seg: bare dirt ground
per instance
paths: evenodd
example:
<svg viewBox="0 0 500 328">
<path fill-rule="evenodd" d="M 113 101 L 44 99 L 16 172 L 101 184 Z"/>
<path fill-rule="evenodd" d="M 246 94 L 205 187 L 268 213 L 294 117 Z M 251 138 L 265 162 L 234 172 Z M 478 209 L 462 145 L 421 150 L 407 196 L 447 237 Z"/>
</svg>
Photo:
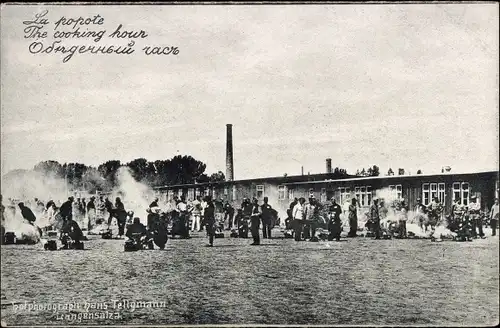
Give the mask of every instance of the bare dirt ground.
<svg viewBox="0 0 500 328">
<path fill-rule="evenodd" d="M 427 240 L 373 240 L 369 238 L 357 238 L 339 242 L 296 242 L 290 239 L 262 240 L 263 246 L 250 246 L 251 240 L 226 238 L 215 240 L 215 248 L 205 247 L 207 240 L 202 232 L 187 240 L 169 240 L 166 250 L 123 252 L 123 240 L 104 240 L 92 235 L 82 251 L 44 251 L 42 245 L 8 245 L 1 248 L 1 283 L 2 323 L 9 325 L 182 324 L 280 324 L 375 325 L 498 325 L 499 294 L 498 237 L 461 243 L 452 241 L 434 242 Z M 113 300 L 166 302 L 155 307 L 131 308 L 115 308 Z M 85 309 L 91 303 L 106 304 L 107 309 Z"/>
</svg>

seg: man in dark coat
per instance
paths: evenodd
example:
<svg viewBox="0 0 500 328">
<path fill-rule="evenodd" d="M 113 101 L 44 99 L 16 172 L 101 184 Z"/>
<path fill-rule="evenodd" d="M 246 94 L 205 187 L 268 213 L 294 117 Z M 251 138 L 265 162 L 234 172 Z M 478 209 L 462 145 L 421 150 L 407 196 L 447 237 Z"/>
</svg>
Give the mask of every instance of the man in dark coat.
<svg viewBox="0 0 500 328">
<path fill-rule="evenodd" d="M 67 201 L 62 204 L 59 210 L 59 212 L 61 216 L 64 221 L 71 219 L 72 219 L 73 215 L 73 208 L 72 204 L 74 200 L 74 198 L 73 197 L 69 197 Z"/>
<path fill-rule="evenodd" d="M 258 202 L 257 198 L 254 198 L 253 201 L 251 208 L 251 232 L 253 239 L 253 243 L 250 245 L 260 245 L 260 239 L 259 232 L 261 216 L 262 215 L 260 207 L 258 204 Z"/>
<path fill-rule="evenodd" d="M 204 215 L 204 221 L 207 231 L 208 237 L 209 235 L 209 244 L 208 246 L 212 247 L 215 235 L 215 222 L 216 224 L 215 215 L 215 206 L 210 196 L 208 196 L 204 198 L 208 206 L 205 208 Z"/>
<path fill-rule="evenodd" d="M 331 199 L 331 204 L 328 210 L 330 215 L 330 218 L 328 223 L 329 237 L 330 242 L 331 240 L 335 239 L 339 242 L 341 235 L 341 223 L 340 214 L 342 213 L 342 209 L 340 205 L 336 203 L 335 197 Z"/>
<path fill-rule="evenodd" d="M 109 215 L 108 220 L 108 226 L 110 226 L 112 222 L 112 219 L 114 215 L 114 211 L 112 202 L 108 199 L 110 198 L 106 198 L 105 201 L 105 208 L 107 211 Z"/>
<path fill-rule="evenodd" d="M 268 203 L 268 197 L 264 197 L 264 203 L 261 207 L 262 216 L 263 232 L 263 237 L 264 239 L 268 238 L 270 239 L 271 238 L 271 234 L 272 224 L 274 220 L 275 216 L 275 210 Z"/>
<path fill-rule="evenodd" d="M 64 239 L 64 234 L 67 234 L 73 241 L 78 242 L 84 239 L 83 233 L 78 224 L 78 223 L 71 218 L 65 220 L 63 226 L 61 230 L 61 241 L 66 248 L 68 245 L 68 241 L 65 237 Z"/>
<path fill-rule="evenodd" d="M 142 237 L 143 236 L 147 236 L 148 232 L 145 226 L 140 222 L 140 218 L 136 217 L 133 220 L 133 224 L 130 225 L 127 230 L 126 235 L 128 238 L 133 239 L 134 235 L 138 234 Z"/>
<path fill-rule="evenodd" d="M 373 229 L 375 233 L 375 239 L 381 239 L 380 237 L 381 233 L 380 220 L 379 210 L 378 199 L 375 198 L 370 208 L 370 220 L 372 221 Z"/>
<path fill-rule="evenodd" d="M 81 202 L 81 206 L 80 210 L 83 217 L 85 217 L 87 210 L 87 203 L 85 198 L 82 198 Z"/>
<path fill-rule="evenodd" d="M 21 213 L 24 219 L 26 219 L 29 223 L 33 225 L 33 224 L 36 220 L 36 218 L 34 214 L 31 210 L 31 209 L 26 206 L 25 206 L 23 202 L 20 202 L 18 205 L 21 211 Z"/>
<path fill-rule="evenodd" d="M 229 202 L 224 205 L 224 214 L 225 214 L 224 218 L 224 222 L 228 221 L 228 226 L 227 230 L 231 230 L 233 225 L 233 220 L 235 211 L 233 207 Z"/>
<path fill-rule="evenodd" d="M 117 219 L 118 227 L 118 234 L 120 238 L 124 235 L 124 230 L 126 222 L 127 214 L 127 213 L 121 200 L 120 197 L 116 197 L 115 208 L 115 215 Z"/>
<path fill-rule="evenodd" d="M 149 208 L 145 211 L 148 213 L 147 218 L 147 228 L 148 230 L 152 230 L 157 221 L 160 217 L 160 215 L 157 211 L 150 208 Z"/>
<path fill-rule="evenodd" d="M 86 206 L 87 210 L 88 222 L 88 230 L 90 231 L 96 220 L 96 213 L 95 198 L 96 197 L 92 196 Z"/>
<path fill-rule="evenodd" d="M 244 217 L 242 209 L 238 209 L 237 212 L 235 219 L 235 224 L 238 229 L 238 237 L 241 238 L 248 238 L 248 233 L 249 229 L 248 224 L 248 220 Z"/>
</svg>

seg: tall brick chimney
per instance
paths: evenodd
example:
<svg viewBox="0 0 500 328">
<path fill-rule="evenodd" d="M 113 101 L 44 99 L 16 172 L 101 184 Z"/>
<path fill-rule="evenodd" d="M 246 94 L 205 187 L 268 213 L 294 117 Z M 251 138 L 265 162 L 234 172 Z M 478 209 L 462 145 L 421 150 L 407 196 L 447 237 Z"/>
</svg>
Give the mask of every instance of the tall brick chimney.
<svg viewBox="0 0 500 328">
<path fill-rule="evenodd" d="M 234 179 L 233 155 L 233 147 L 232 128 L 232 124 L 227 124 L 226 127 L 227 127 L 226 148 L 226 181 L 233 181 Z"/>
<path fill-rule="evenodd" d="M 332 174 L 332 160 L 331 158 L 327 158 L 326 161 L 326 173 L 330 174 L 331 172 Z"/>
</svg>

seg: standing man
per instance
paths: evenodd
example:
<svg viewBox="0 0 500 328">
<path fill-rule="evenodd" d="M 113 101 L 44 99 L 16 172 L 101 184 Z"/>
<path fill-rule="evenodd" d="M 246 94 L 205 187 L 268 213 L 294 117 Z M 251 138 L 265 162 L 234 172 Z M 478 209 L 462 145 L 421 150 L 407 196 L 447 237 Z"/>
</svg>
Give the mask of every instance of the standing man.
<svg viewBox="0 0 500 328">
<path fill-rule="evenodd" d="M 108 214 L 108 227 L 110 226 L 112 222 L 113 214 L 114 211 L 112 202 L 106 196 L 105 203 L 105 209 L 107 210 Z"/>
<path fill-rule="evenodd" d="M 264 239 L 268 238 L 271 239 L 271 235 L 272 223 L 274 218 L 274 214 L 275 210 L 268 203 L 268 198 L 267 196 L 263 199 L 264 203 L 261 207 L 262 216 L 263 232 L 263 237 Z"/>
<path fill-rule="evenodd" d="M 304 214 L 305 220 L 303 228 L 303 231 L 304 239 L 311 239 L 312 235 L 311 230 L 313 230 L 312 225 L 312 221 L 314 220 L 314 216 L 316 209 L 315 201 L 314 197 L 310 197 L 307 205 L 305 205 L 304 210 Z"/>
<path fill-rule="evenodd" d="M 427 223 L 425 222 L 428 220 L 425 215 L 426 215 L 427 210 L 425 205 L 423 205 L 420 198 L 417 198 L 417 203 L 415 206 L 414 210 L 415 214 L 415 218 L 419 226 L 422 230 L 426 229 L 425 227 Z"/>
<path fill-rule="evenodd" d="M 293 210 L 295 206 L 298 202 L 298 198 L 294 198 L 294 199 L 290 204 L 289 209 L 287 209 L 287 214 L 289 219 L 290 217 L 290 221 L 293 221 Z"/>
<path fill-rule="evenodd" d="M 385 205 L 385 201 L 382 199 L 380 199 L 379 202 L 379 214 L 380 220 L 386 219 L 388 214 L 388 210 L 386 206 Z"/>
<path fill-rule="evenodd" d="M 127 216 L 127 212 L 124 207 L 124 205 L 121 200 L 120 197 L 117 197 L 115 203 L 115 215 L 117 219 L 118 228 L 118 232 L 119 238 L 123 237 L 125 233 L 125 230 L 124 232 Z"/>
<path fill-rule="evenodd" d="M 177 205 L 177 210 L 179 213 L 179 222 L 180 232 L 181 238 L 185 239 L 189 238 L 188 219 L 189 214 L 185 200 L 185 196 L 182 196 L 178 204 Z"/>
<path fill-rule="evenodd" d="M 218 223 L 223 221 L 224 211 L 224 207 L 223 200 L 221 199 L 217 200 L 216 198 L 214 201 L 216 221 Z"/>
<path fill-rule="evenodd" d="M 370 217 L 375 234 L 375 239 L 380 239 L 381 230 L 380 225 L 379 207 L 378 203 L 378 199 L 374 198 L 372 204 L 370 208 Z"/>
<path fill-rule="evenodd" d="M 337 205 L 336 200 L 337 199 L 333 198 L 331 200 L 331 204 L 329 208 L 329 214 L 330 218 L 328 224 L 329 235 L 328 240 L 333 241 L 331 240 L 335 239 L 340 242 L 341 232 L 341 224 L 340 215 L 342 212 L 342 208 L 338 203 Z"/>
<path fill-rule="evenodd" d="M 85 198 L 82 198 L 81 205 L 80 204 L 81 208 L 80 210 L 82 214 L 82 216 L 83 219 L 87 218 L 87 203 Z"/>
<path fill-rule="evenodd" d="M 205 227 L 205 223 L 204 219 L 205 217 L 204 213 L 206 208 L 207 208 L 208 204 L 206 200 L 207 200 L 207 197 L 204 197 L 201 201 L 200 206 L 201 204 L 201 210 L 200 219 L 201 217 L 200 227 L 199 231 L 203 231 L 204 225 Z"/>
<path fill-rule="evenodd" d="M 251 208 L 251 231 L 253 239 L 253 243 L 250 245 L 260 245 L 259 227 L 260 227 L 261 212 L 260 207 L 258 204 L 258 202 L 257 198 L 253 198 L 253 202 Z"/>
<path fill-rule="evenodd" d="M 241 206 L 242 214 L 242 218 L 240 222 L 241 230 L 243 236 L 247 236 L 244 238 L 248 238 L 248 228 L 252 212 L 253 207 L 248 198 L 244 198 L 243 202 Z"/>
<path fill-rule="evenodd" d="M 407 220 L 408 216 L 406 204 L 404 199 L 403 199 L 400 204 L 399 223 L 399 230 L 398 228 L 400 238 L 407 238 Z"/>
<path fill-rule="evenodd" d="M 496 234 L 496 230 L 498 222 L 499 216 L 499 199 L 497 198 L 495 198 L 495 202 L 491 209 L 490 214 L 490 224 L 492 231 L 492 236 L 495 236 Z"/>
<path fill-rule="evenodd" d="M 460 203 L 460 199 L 456 198 L 458 199 L 455 199 L 451 209 L 451 213 L 452 221 L 450 226 L 450 230 L 453 231 L 457 231 L 460 223 L 461 223 L 464 212 L 464 210 Z"/>
<path fill-rule="evenodd" d="M 228 202 L 224 205 L 224 222 L 228 221 L 228 228 L 225 230 L 231 230 L 233 226 L 234 213 L 235 211 L 233 206 Z"/>
<path fill-rule="evenodd" d="M 428 212 L 429 222 L 432 227 L 435 227 L 438 223 L 441 216 L 442 210 L 442 205 L 437 197 L 434 197 L 430 205 L 429 204 Z"/>
<path fill-rule="evenodd" d="M 480 215 L 481 206 L 477 201 L 477 197 L 472 195 L 471 199 L 471 203 L 470 203 L 468 208 L 469 208 L 470 219 L 472 223 L 472 236 L 473 238 L 482 237 L 484 236 L 482 224 L 482 219 Z M 478 232 L 479 229 L 479 234 Z"/>
<path fill-rule="evenodd" d="M 60 215 L 64 222 L 65 221 L 73 218 L 73 208 L 72 204 L 74 200 L 73 196 L 69 197 L 67 201 L 62 204 L 59 210 Z"/>
<path fill-rule="evenodd" d="M 97 215 L 96 224 L 98 225 L 103 223 L 105 215 L 106 205 L 105 207 L 105 202 L 102 195 L 99 197 L 99 201 L 97 207 Z"/>
<path fill-rule="evenodd" d="M 79 223 L 80 226 L 81 222 L 81 202 L 80 198 L 76 198 L 76 202 L 75 200 L 72 204 L 73 212 L 73 218 L 75 222 Z"/>
<path fill-rule="evenodd" d="M 206 206 L 204 212 L 204 217 L 203 221 L 204 221 L 209 239 L 209 247 L 213 247 L 213 243 L 215 235 L 215 222 L 216 224 L 215 215 L 215 206 L 210 196 L 206 196 L 205 198 Z"/>
<path fill-rule="evenodd" d="M 349 211 L 348 215 L 350 230 L 349 229 L 348 237 L 356 237 L 357 235 L 358 218 L 357 217 L 357 200 L 356 198 L 352 198 L 351 203 L 349 206 Z"/>
<path fill-rule="evenodd" d="M 202 209 L 201 198 L 202 197 L 198 196 L 192 201 L 191 205 L 193 209 L 192 212 L 192 218 L 193 216 L 191 230 L 192 232 L 197 231 L 201 231 L 200 223 L 201 221 Z"/>
<path fill-rule="evenodd" d="M 92 226 L 95 222 L 96 214 L 96 209 L 94 201 L 95 201 L 95 197 L 93 196 L 92 196 L 89 201 L 87 205 L 88 226 L 88 228 L 89 232 L 92 228 Z"/>
<path fill-rule="evenodd" d="M 301 197 L 293 208 L 292 214 L 293 220 L 294 229 L 295 241 L 301 241 L 302 239 L 302 234 L 303 224 L 305 213 L 305 204 L 305 198 Z"/>
</svg>

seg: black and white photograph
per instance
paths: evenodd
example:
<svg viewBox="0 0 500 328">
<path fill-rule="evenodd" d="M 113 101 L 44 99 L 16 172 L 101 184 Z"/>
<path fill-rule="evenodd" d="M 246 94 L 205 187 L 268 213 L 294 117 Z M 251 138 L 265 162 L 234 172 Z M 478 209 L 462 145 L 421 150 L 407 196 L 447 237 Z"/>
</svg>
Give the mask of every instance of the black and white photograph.
<svg viewBox="0 0 500 328">
<path fill-rule="evenodd" d="M 291 326 L 393 326 L 491 327 L 499 325 L 499 6 L 498 2 L 300 2 L 216 2 L 112 3 L 2 3 L 0 12 L 1 136 L 1 323 L 2 327 Z"/>
</svg>

